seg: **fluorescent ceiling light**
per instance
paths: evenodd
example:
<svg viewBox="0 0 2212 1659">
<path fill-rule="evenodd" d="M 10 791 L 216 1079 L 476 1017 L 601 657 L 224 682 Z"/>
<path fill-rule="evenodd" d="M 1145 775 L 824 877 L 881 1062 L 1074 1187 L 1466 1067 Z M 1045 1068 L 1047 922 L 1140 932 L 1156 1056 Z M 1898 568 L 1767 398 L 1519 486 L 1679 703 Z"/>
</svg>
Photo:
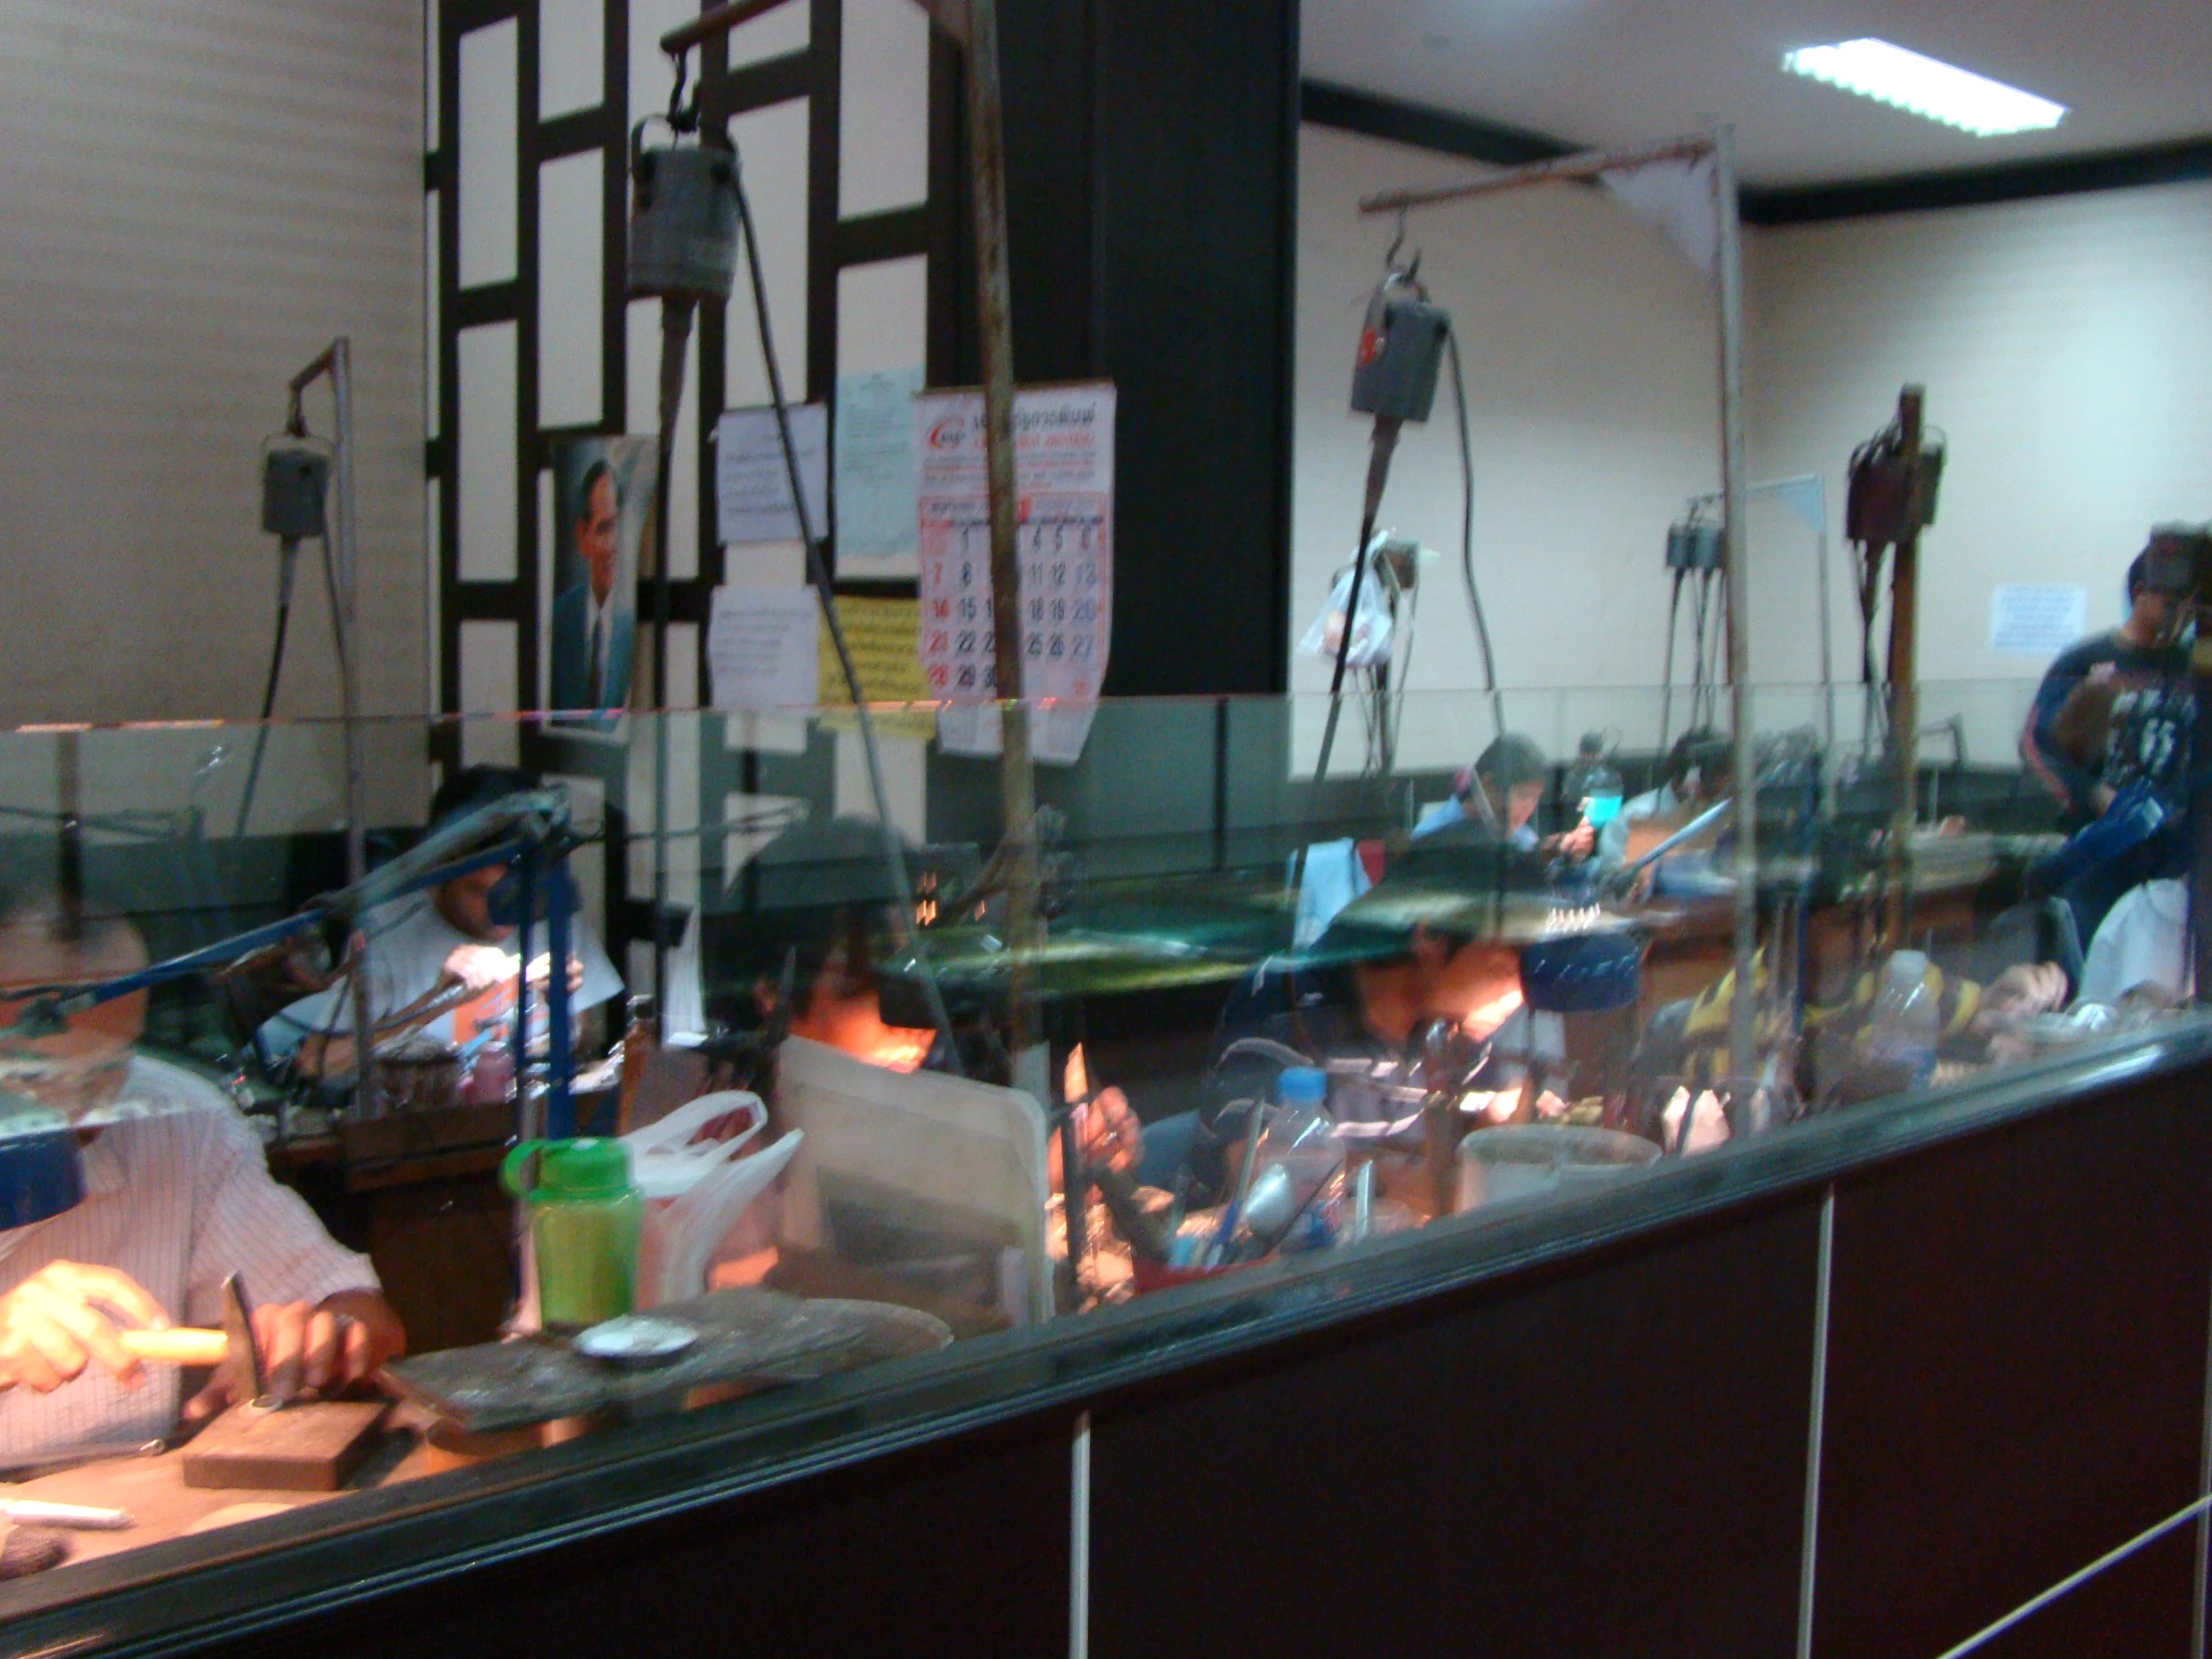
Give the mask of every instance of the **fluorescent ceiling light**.
<svg viewBox="0 0 2212 1659">
<path fill-rule="evenodd" d="M 1865 38 L 1835 44 L 1806 47 L 1785 53 L 1783 68 L 1981 137 L 2054 128 L 2067 112 L 2062 105 L 1879 39 Z"/>
</svg>

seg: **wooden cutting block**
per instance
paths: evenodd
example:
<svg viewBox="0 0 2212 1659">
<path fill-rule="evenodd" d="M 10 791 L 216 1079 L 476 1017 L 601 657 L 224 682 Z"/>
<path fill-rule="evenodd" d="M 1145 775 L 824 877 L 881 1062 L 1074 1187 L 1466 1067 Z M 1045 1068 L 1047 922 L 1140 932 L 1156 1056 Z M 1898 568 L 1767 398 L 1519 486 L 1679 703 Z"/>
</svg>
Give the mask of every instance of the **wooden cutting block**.
<svg viewBox="0 0 2212 1659">
<path fill-rule="evenodd" d="M 248 1404 L 232 1407 L 189 1443 L 183 1451 L 183 1482 L 187 1487 L 313 1491 L 336 1491 L 369 1450 L 388 1401 L 311 1402 L 271 1409 Z"/>
</svg>

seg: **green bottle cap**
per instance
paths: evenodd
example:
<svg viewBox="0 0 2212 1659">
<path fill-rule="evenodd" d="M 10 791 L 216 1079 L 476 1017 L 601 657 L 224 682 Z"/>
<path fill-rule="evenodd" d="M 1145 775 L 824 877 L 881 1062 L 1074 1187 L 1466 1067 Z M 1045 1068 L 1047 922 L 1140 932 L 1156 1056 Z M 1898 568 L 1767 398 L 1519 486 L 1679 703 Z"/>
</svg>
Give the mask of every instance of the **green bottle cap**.
<svg viewBox="0 0 2212 1659">
<path fill-rule="evenodd" d="M 532 1143 L 516 1149 L 518 1154 L 536 1150 L 534 1192 L 546 1198 L 604 1198 L 620 1195 L 632 1187 L 629 1149 L 620 1140 L 584 1138 L 574 1140 Z M 520 1183 L 510 1182 L 510 1192 Z"/>
</svg>

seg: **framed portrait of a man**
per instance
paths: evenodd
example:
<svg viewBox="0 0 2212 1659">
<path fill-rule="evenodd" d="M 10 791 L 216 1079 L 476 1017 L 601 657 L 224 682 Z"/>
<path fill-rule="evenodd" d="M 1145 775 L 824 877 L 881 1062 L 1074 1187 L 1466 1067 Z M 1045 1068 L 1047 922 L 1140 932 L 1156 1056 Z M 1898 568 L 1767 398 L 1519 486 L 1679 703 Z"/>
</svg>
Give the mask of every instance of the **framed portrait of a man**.
<svg viewBox="0 0 2212 1659">
<path fill-rule="evenodd" d="M 652 529 L 656 475 L 654 439 L 613 436 L 562 441 L 550 449 L 554 504 L 554 560 L 550 652 L 550 704 L 553 722 L 576 729 L 609 731 L 629 705 L 636 651 L 636 599 L 640 551 Z"/>
</svg>

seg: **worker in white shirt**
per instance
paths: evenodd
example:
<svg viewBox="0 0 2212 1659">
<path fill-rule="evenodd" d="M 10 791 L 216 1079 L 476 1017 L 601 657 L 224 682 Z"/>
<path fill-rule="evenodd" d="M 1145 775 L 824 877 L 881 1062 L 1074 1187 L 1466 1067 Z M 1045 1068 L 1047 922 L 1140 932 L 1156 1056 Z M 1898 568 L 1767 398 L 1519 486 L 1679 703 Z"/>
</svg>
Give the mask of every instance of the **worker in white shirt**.
<svg viewBox="0 0 2212 1659">
<path fill-rule="evenodd" d="M 1654 789 L 1627 800 L 1599 834 L 1595 862 L 1600 873 L 1610 873 L 1626 860 L 1633 826 L 1660 821 L 1675 829 L 1732 793 L 1734 778 L 1732 745 L 1724 735 L 1710 728 L 1697 728 L 1683 734 L 1669 750 L 1660 783 Z"/>
<path fill-rule="evenodd" d="M 507 946 L 517 928 L 492 918 L 490 894 L 507 869 L 494 863 L 368 912 L 370 1016 L 383 1042 L 416 1030 L 456 1047 L 487 1027 L 511 1022 L 516 1000 L 517 959 Z M 290 1005 L 264 1025 L 259 1037 L 265 1054 L 274 1059 L 292 1052 L 299 1070 L 316 1076 L 349 1077 L 354 1068 L 350 982 L 342 978 L 329 989 Z M 529 775 L 512 769 L 477 767 L 458 772 L 438 791 L 430 809 L 433 830 L 501 799 L 536 788 Z M 579 914 L 571 920 L 568 977 L 572 1013 L 579 1014 L 618 995 L 624 986 L 588 923 Z M 547 958 L 532 963 L 534 1033 L 542 1033 Z M 468 993 L 457 1008 L 442 995 L 448 990 Z"/>
<path fill-rule="evenodd" d="M 63 1033 L 31 1038 L 10 1031 L 32 987 L 110 980 L 146 965 L 146 946 L 129 922 L 52 893 L 0 891 L 0 1049 L 11 1061 L 9 1085 L 66 1114 L 78 1130 L 85 1197 L 73 1210 L 0 1234 L 0 1467 L 169 1436 L 179 1420 L 206 1417 L 230 1402 L 219 1382 L 185 1399 L 178 1369 L 139 1362 L 122 1344 L 123 1329 L 216 1324 L 222 1280 L 236 1272 L 255 1301 L 253 1319 L 275 1393 L 331 1393 L 365 1377 L 404 1348 L 404 1335 L 368 1261 L 332 1242 L 302 1200 L 271 1179 L 259 1140 L 219 1089 L 187 1070 L 134 1053 L 147 999 L 144 990 L 70 1017 Z"/>
<path fill-rule="evenodd" d="M 2179 1001 L 2194 994 L 2194 972 L 2188 949 L 2188 883 L 2181 878 L 2146 881 L 2124 893 L 2100 922 L 2086 955 L 2078 997 L 2081 1001 L 2114 1004 L 2131 992 L 2149 988 L 2161 1000 Z"/>
</svg>

